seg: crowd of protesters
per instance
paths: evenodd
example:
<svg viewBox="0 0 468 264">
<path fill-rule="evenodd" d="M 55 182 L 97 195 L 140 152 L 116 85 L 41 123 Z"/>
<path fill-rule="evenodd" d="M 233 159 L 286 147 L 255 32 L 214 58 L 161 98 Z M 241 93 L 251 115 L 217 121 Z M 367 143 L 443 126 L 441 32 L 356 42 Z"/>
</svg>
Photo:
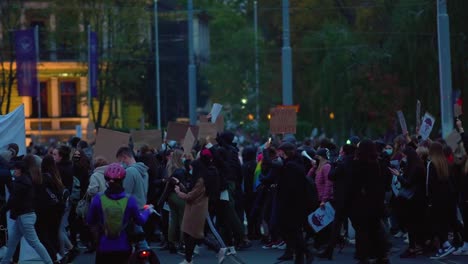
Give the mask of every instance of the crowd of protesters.
<svg viewBox="0 0 468 264">
<path fill-rule="evenodd" d="M 156 150 L 146 146 L 123 146 L 115 154 L 116 163 L 94 155 L 90 145 L 76 137 L 66 144 L 52 146 L 43 152 L 32 147 L 25 156 L 18 156 L 18 146 L 12 143 L 0 153 L 0 173 L 2 198 L 6 189 L 10 197 L 2 200 L 1 225 L 6 226 L 6 215 L 15 222 L 8 236 L 0 239 L 8 247 L 1 263 L 18 262 L 19 241 L 22 236 L 45 263 L 69 263 L 80 253 L 96 253 L 96 263 L 104 262 L 105 257 L 124 263 L 130 258 L 131 248 L 124 230 L 113 237 L 101 227 L 103 214 L 100 210 L 109 199 L 124 199 L 132 209 L 131 213 L 125 214 L 125 222 L 134 217 L 133 231 L 143 233 L 145 237 L 138 241 L 139 247 L 148 248 L 148 242 L 160 241 L 158 249 L 183 254 L 185 258 L 182 263 L 192 263 L 194 254 L 198 254 L 198 246 L 204 243 L 217 252 L 220 263 L 228 256 L 250 247 L 252 240 L 260 240 L 265 250 L 276 248 L 285 250 L 278 260 L 292 260 L 296 263 L 312 263 L 313 255 L 308 245 L 313 244 L 315 256 L 332 260 L 335 248 L 355 243 L 355 259 L 360 263 L 388 263 L 393 236 L 407 240 L 408 248 L 401 253 L 400 258 L 427 257 L 438 259 L 451 255 L 468 255 L 468 160 L 465 148 L 468 144 L 468 136 L 464 134 L 462 123 L 458 119 L 457 130 L 462 139 L 454 150 L 443 140 L 420 140 L 407 134 L 396 137 L 393 142 L 352 137 L 341 148 L 328 139 L 296 141 L 293 136 L 287 135 L 280 139 L 269 139 L 263 145 L 237 146 L 234 133 L 228 132 L 219 133 L 216 139 L 199 140 L 192 150 L 184 150 L 176 144 L 164 143 L 161 149 Z M 335 210 L 335 220 L 320 232 L 314 232 L 307 220 L 308 215 L 320 208 L 325 208 L 328 202 Z M 212 232 L 205 224 L 208 218 L 213 221 L 224 243 L 214 242 Z M 153 204 L 159 215 L 145 213 L 148 204 Z M 90 205 L 89 212 L 83 209 L 82 202 Z M 355 230 L 355 238 L 350 238 L 351 228 Z"/>
</svg>

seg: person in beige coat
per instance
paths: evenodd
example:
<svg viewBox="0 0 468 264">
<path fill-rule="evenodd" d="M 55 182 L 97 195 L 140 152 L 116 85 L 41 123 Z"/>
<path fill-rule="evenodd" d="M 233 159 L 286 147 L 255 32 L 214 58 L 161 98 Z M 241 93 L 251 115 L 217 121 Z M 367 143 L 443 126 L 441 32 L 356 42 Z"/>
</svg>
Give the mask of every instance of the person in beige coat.
<svg viewBox="0 0 468 264">
<path fill-rule="evenodd" d="M 193 170 L 191 182 L 193 187 L 190 191 L 184 192 L 185 187 L 178 180 L 174 190 L 180 198 L 186 201 L 181 229 L 184 235 L 185 245 L 185 260 L 180 264 L 191 264 L 193 252 L 196 244 L 203 240 L 204 236 L 204 229 L 206 216 L 208 213 L 208 204 L 210 197 L 214 197 L 219 196 L 219 183 L 217 171 L 213 164 L 213 158 L 212 153 L 207 149 L 202 150 L 202 151 L 199 159 L 192 162 L 191 166 Z"/>
</svg>

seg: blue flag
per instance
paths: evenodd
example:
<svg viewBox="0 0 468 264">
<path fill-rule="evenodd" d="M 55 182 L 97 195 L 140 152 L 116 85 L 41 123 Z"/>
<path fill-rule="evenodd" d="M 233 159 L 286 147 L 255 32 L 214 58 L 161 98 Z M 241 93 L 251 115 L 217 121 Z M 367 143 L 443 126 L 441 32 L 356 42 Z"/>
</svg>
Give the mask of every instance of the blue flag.
<svg viewBox="0 0 468 264">
<path fill-rule="evenodd" d="M 38 83 L 37 74 L 37 59 L 36 48 L 35 33 L 34 29 L 28 29 L 26 30 L 21 30 L 15 31 L 15 49 L 16 53 L 17 75 L 18 92 L 20 96 L 37 96 Z"/>
<path fill-rule="evenodd" d="M 90 89 L 91 97 L 97 97 L 97 91 L 98 69 L 98 41 L 96 32 L 90 32 L 89 37 L 89 57 L 88 55 L 89 60 L 88 64 L 89 70 L 89 74 L 88 78 L 90 79 Z"/>
</svg>

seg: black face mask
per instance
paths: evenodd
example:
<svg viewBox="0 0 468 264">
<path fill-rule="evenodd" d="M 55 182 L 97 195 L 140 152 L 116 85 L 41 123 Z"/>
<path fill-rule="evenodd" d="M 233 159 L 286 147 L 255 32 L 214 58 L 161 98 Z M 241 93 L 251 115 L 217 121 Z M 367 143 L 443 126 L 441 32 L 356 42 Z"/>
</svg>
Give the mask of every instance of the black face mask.
<svg viewBox="0 0 468 264">
<path fill-rule="evenodd" d="M 74 162 L 79 162 L 80 161 L 80 157 L 78 156 L 73 156 L 72 159 Z"/>
</svg>

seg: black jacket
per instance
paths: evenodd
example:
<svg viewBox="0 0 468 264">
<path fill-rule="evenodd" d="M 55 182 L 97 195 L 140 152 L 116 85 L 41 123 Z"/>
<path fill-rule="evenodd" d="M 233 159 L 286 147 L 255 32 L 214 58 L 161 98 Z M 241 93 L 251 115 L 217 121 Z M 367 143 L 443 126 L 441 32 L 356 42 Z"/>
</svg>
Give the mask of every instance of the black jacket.
<svg viewBox="0 0 468 264">
<path fill-rule="evenodd" d="M 283 168 L 278 180 L 278 190 L 277 197 L 279 221 L 280 229 L 285 232 L 296 230 L 302 226 L 307 216 L 307 183 L 305 169 L 301 158 L 296 156 L 285 160 Z"/>
<path fill-rule="evenodd" d="M 343 156 L 343 159 L 338 162 L 335 169 L 333 174 L 330 174 L 329 178 L 333 183 L 333 193 L 335 204 L 335 210 L 339 213 L 345 213 L 344 211 L 346 208 L 346 203 L 350 198 L 350 189 L 352 177 L 352 164 L 354 157 L 354 155 Z"/>
<path fill-rule="evenodd" d="M 68 160 L 63 160 L 56 164 L 57 165 L 62 182 L 64 186 L 68 189 L 70 193 L 72 192 L 73 182 L 74 171 L 72 162 Z"/>
<path fill-rule="evenodd" d="M 361 224 L 368 222 L 374 222 L 381 219 L 384 215 L 384 211 L 385 207 L 384 203 L 385 197 L 385 180 L 381 173 L 380 165 L 377 160 L 370 162 L 355 160 L 352 163 L 352 178 L 350 188 L 350 197 L 349 201 L 350 205 L 350 216 L 353 221 L 357 221 Z"/>
<path fill-rule="evenodd" d="M 28 213 L 34 212 L 34 193 L 32 181 L 31 177 L 28 175 L 22 175 L 22 176 L 14 178 L 11 185 L 11 193 L 7 203 L 3 210 L 7 211 L 10 210 L 10 219 L 17 219 L 18 216 Z"/>
</svg>

